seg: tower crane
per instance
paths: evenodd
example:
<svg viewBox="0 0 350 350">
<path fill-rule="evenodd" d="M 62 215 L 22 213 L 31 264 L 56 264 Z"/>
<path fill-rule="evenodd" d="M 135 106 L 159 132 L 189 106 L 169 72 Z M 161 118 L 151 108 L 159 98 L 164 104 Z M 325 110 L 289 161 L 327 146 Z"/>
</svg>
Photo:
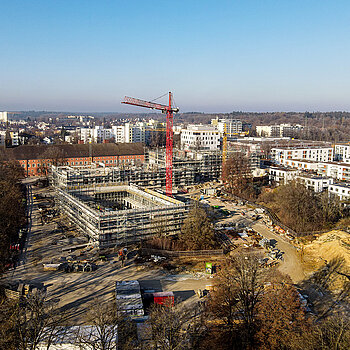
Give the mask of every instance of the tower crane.
<svg viewBox="0 0 350 350">
<path fill-rule="evenodd" d="M 223 176 L 224 168 L 227 158 L 227 152 L 228 154 L 227 145 L 227 136 L 230 135 L 238 135 L 245 136 L 249 135 L 249 131 L 247 131 L 239 133 L 228 133 L 227 130 L 227 126 L 225 121 L 224 126 L 224 128 L 222 136 L 223 141 L 222 146 L 222 178 Z"/>
<path fill-rule="evenodd" d="M 166 195 L 172 196 L 172 172 L 173 150 L 173 114 L 178 112 L 179 108 L 172 106 L 173 98 L 172 94 L 173 93 L 169 92 L 169 100 L 168 105 L 164 105 L 139 99 L 126 96 L 122 102 L 124 104 L 128 104 L 162 111 L 162 113 L 166 114 Z"/>
</svg>

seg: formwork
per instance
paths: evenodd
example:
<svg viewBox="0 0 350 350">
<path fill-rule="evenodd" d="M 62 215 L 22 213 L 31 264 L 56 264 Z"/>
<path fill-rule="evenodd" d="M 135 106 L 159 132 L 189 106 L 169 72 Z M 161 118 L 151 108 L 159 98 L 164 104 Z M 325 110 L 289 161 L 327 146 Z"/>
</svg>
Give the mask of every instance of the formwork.
<svg viewBox="0 0 350 350">
<path fill-rule="evenodd" d="M 120 246 L 138 242 L 159 232 L 160 227 L 164 234 L 173 234 L 179 232 L 183 221 L 189 209 L 189 205 L 173 198 L 169 197 L 150 189 L 142 189 L 132 185 L 112 185 L 97 187 L 81 187 L 71 190 L 56 188 L 56 203 L 61 213 L 65 214 L 71 222 L 75 223 L 82 233 L 88 236 L 102 248 Z"/>
</svg>

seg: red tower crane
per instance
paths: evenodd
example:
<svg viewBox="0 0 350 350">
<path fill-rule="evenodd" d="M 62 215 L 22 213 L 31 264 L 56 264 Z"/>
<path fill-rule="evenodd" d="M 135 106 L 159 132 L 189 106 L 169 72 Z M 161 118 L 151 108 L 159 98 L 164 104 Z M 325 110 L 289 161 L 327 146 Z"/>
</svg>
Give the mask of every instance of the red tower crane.
<svg viewBox="0 0 350 350">
<path fill-rule="evenodd" d="M 160 110 L 164 113 L 166 113 L 166 193 L 168 196 L 172 196 L 172 172 L 173 150 L 173 113 L 177 113 L 180 109 L 172 106 L 172 94 L 173 93 L 169 92 L 169 105 L 164 105 L 152 102 L 150 102 L 138 99 L 125 96 L 123 103 L 152 109 Z"/>
</svg>

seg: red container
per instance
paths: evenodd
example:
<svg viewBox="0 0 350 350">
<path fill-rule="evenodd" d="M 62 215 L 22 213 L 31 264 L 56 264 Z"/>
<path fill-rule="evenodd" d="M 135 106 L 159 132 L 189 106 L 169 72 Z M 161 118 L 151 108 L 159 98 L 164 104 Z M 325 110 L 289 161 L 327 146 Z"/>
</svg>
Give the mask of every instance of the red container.
<svg viewBox="0 0 350 350">
<path fill-rule="evenodd" d="M 174 296 L 173 292 L 155 292 L 157 293 L 153 293 L 154 303 L 156 304 L 170 306 L 174 306 Z"/>
</svg>

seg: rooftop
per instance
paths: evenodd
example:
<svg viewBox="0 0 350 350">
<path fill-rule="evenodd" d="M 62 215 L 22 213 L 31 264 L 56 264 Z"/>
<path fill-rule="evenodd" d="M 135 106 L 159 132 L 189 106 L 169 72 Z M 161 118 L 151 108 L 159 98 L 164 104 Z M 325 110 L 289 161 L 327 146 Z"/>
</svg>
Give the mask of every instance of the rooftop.
<svg viewBox="0 0 350 350">
<path fill-rule="evenodd" d="M 26 160 L 35 159 L 52 158 L 54 152 L 59 158 L 90 157 L 90 151 L 93 157 L 106 156 L 133 155 L 144 155 L 144 147 L 142 143 L 108 143 L 106 144 L 73 144 L 51 145 L 23 145 L 13 148 L 7 148 L 2 150 L 2 155 L 5 159 Z"/>
</svg>

